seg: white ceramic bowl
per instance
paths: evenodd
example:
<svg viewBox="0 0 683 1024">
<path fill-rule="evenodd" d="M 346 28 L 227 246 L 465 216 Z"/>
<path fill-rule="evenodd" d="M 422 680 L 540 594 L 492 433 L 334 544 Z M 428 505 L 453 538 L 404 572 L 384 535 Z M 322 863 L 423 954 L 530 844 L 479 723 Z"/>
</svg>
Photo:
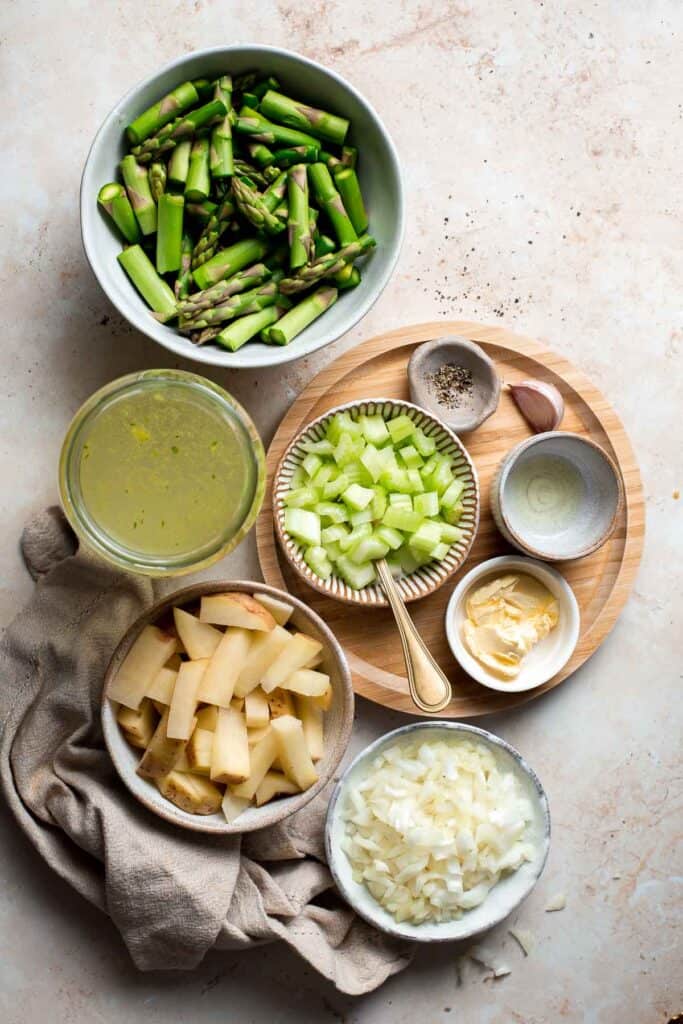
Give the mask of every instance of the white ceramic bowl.
<svg viewBox="0 0 683 1024">
<path fill-rule="evenodd" d="M 82 239 L 91 268 L 109 299 L 132 325 L 176 355 L 212 365 L 243 368 L 272 366 L 305 356 L 343 336 L 368 312 L 387 284 L 399 255 L 404 229 L 403 191 L 398 157 L 391 138 L 371 105 L 342 77 L 310 59 L 277 47 L 247 44 L 212 48 L 183 55 L 131 89 L 108 115 L 94 139 L 83 172 L 80 203 Z M 214 77 L 227 71 L 234 75 L 259 67 L 281 80 L 283 90 L 351 119 L 350 142 L 360 148 L 358 172 L 370 219 L 370 231 L 377 241 L 377 247 L 362 263 L 362 281 L 357 288 L 341 293 L 335 305 L 287 346 L 271 346 L 253 341 L 234 354 L 211 344 L 197 347 L 173 328 L 156 321 L 116 260 L 122 244 L 108 218 L 98 209 L 97 194 L 102 185 L 116 179 L 117 164 L 125 153 L 124 128 L 134 117 L 178 83 L 200 77 Z"/>
<path fill-rule="evenodd" d="M 486 730 L 456 722 L 428 722 L 411 724 L 390 732 L 365 748 L 349 765 L 335 788 L 329 806 L 326 824 L 326 853 L 331 871 L 339 891 L 360 916 L 376 927 L 393 936 L 420 942 L 454 941 L 470 938 L 496 925 L 511 913 L 530 893 L 542 873 L 549 850 L 551 826 L 547 797 L 538 777 L 516 749 Z M 524 863 L 517 871 L 501 879 L 480 906 L 465 912 L 460 918 L 441 924 L 424 923 L 419 925 L 396 921 L 369 892 L 365 885 L 354 880 L 350 863 L 340 844 L 345 831 L 342 813 L 347 786 L 363 778 L 371 762 L 383 748 L 402 739 L 413 740 L 415 731 L 440 738 L 456 735 L 480 741 L 490 748 L 500 765 L 515 772 L 531 802 L 533 809 L 531 836 L 537 850 L 533 860 Z"/>
<path fill-rule="evenodd" d="M 452 594 L 446 609 L 445 625 L 448 642 L 454 656 L 463 669 L 473 678 L 490 689 L 508 693 L 526 691 L 547 683 L 560 671 L 572 655 L 579 638 L 580 614 L 576 598 L 568 583 L 558 571 L 542 563 L 523 556 L 500 556 L 485 561 L 468 572 L 459 582 Z M 558 625 L 539 643 L 535 646 L 523 660 L 519 674 L 514 680 L 505 681 L 489 670 L 470 654 L 462 639 L 462 625 L 466 616 L 465 599 L 471 589 L 488 578 L 505 574 L 510 572 L 520 572 L 534 577 L 546 586 L 559 602 L 560 613 Z"/>
<path fill-rule="evenodd" d="M 197 584 L 171 594 L 155 605 L 135 621 L 117 646 L 105 675 L 101 713 L 104 739 L 117 772 L 130 792 L 149 810 L 172 824 L 195 831 L 226 835 L 233 835 L 271 826 L 302 808 L 329 782 L 340 762 L 348 744 L 353 724 L 354 699 L 350 673 L 344 652 L 329 628 L 318 615 L 293 596 L 261 583 L 255 582 L 213 580 Z M 294 611 L 289 623 L 320 641 L 324 647 L 324 669 L 330 677 L 333 692 L 331 705 L 324 718 L 325 753 L 317 764 L 318 780 L 307 790 L 292 796 L 278 798 L 260 807 L 250 806 L 232 823 L 228 823 L 222 813 L 207 815 L 197 815 L 184 811 L 161 795 L 154 783 L 137 775 L 136 770 L 142 752 L 132 747 L 124 737 L 116 719 L 117 705 L 107 698 L 107 688 L 133 643 L 145 625 L 168 619 L 173 606 L 196 606 L 202 595 L 226 591 L 241 591 L 249 593 L 266 593 L 293 606 Z"/>
</svg>

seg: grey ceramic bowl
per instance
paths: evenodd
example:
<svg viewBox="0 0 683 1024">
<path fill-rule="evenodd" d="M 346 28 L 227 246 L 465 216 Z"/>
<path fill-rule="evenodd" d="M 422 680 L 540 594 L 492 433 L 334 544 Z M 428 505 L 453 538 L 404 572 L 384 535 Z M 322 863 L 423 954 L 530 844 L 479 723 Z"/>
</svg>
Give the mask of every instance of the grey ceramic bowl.
<svg viewBox="0 0 683 1024">
<path fill-rule="evenodd" d="M 114 107 L 95 136 L 83 172 L 80 201 L 81 229 L 86 256 L 99 283 L 119 312 L 136 328 L 178 356 L 213 365 L 229 367 L 265 367 L 301 358 L 328 344 L 349 330 L 367 313 L 386 286 L 398 258 L 404 230 L 404 200 L 399 161 L 392 140 L 374 109 L 351 84 L 334 72 L 305 57 L 278 47 L 246 44 L 211 48 L 183 55 L 133 87 Z M 198 347 L 171 327 L 157 322 L 115 259 L 122 247 L 118 235 L 96 203 L 100 186 L 115 179 L 117 166 L 124 153 L 124 128 L 134 117 L 180 82 L 201 77 L 214 77 L 227 71 L 236 74 L 259 67 L 280 78 L 284 90 L 351 119 L 350 142 L 360 147 L 359 176 L 370 218 L 370 228 L 378 247 L 363 261 L 361 285 L 340 295 L 335 305 L 287 346 L 273 346 L 251 341 L 235 354 L 210 344 Z"/>
<path fill-rule="evenodd" d="M 349 741 L 353 724 L 354 700 L 350 671 L 343 651 L 330 629 L 317 614 L 292 595 L 258 582 L 212 580 L 194 585 L 169 595 L 138 618 L 123 637 L 113 654 L 105 676 L 101 714 L 105 742 L 117 772 L 131 793 L 149 810 L 172 824 L 195 831 L 226 835 L 233 835 L 270 826 L 296 812 L 308 803 L 331 779 L 343 756 Z M 292 606 L 295 610 L 289 622 L 298 629 L 311 635 L 324 645 L 324 669 L 330 676 L 333 693 L 330 709 L 326 712 L 324 722 L 325 754 L 317 764 L 318 780 L 307 790 L 292 796 L 278 798 L 260 807 L 250 806 L 233 823 L 228 823 L 222 813 L 207 815 L 196 815 L 184 811 L 162 796 L 154 784 L 135 773 L 141 754 L 126 741 L 116 719 L 116 706 L 107 697 L 107 689 L 133 643 L 145 625 L 159 621 L 176 605 L 185 606 L 197 604 L 203 594 L 237 591 L 267 594 Z"/>
<path fill-rule="evenodd" d="M 464 337 L 446 336 L 418 345 L 408 363 L 408 376 L 411 398 L 413 402 L 435 415 L 444 422 L 456 433 L 464 433 L 474 430 L 496 411 L 499 403 L 501 384 L 494 363 L 478 345 Z M 434 386 L 428 378 L 442 367 L 450 363 L 460 365 L 472 373 L 472 393 L 462 396 L 460 406 L 452 407 L 440 400 Z"/>
<path fill-rule="evenodd" d="M 427 722 L 411 724 L 395 730 L 381 737 L 358 754 L 345 771 L 333 792 L 327 815 L 325 840 L 328 863 L 339 891 L 356 912 L 372 925 L 395 937 L 426 943 L 463 940 L 484 932 L 499 923 L 515 910 L 534 888 L 544 868 L 549 849 L 551 828 L 548 801 L 540 780 L 518 751 L 503 740 L 486 730 L 456 722 Z M 350 862 L 340 845 L 345 829 L 342 814 L 343 797 L 349 784 L 363 777 L 372 761 L 383 748 L 401 739 L 411 739 L 418 730 L 424 736 L 450 737 L 456 735 L 480 741 L 490 748 L 499 762 L 516 773 L 533 806 L 532 837 L 536 847 L 536 856 L 516 871 L 500 880 L 481 905 L 463 913 L 461 917 L 445 923 L 415 925 L 404 921 L 399 923 L 378 903 L 365 886 L 353 879 Z"/>
<path fill-rule="evenodd" d="M 614 530 L 624 502 L 624 487 L 619 469 L 603 449 L 590 439 L 574 433 L 553 431 L 536 435 L 521 442 L 508 452 L 498 469 L 491 488 L 491 508 L 497 527 L 508 542 L 526 554 L 545 561 L 563 561 L 584 557 L 594 552 L 606 542 Z M 565 460 L 580 478 L 581 492 L 571 524 L 554 530 L 549 527 L 540 528 L 522 521 L 510 498 L 515 476 L 531 460 L 541 455 Z"/>
</svg>

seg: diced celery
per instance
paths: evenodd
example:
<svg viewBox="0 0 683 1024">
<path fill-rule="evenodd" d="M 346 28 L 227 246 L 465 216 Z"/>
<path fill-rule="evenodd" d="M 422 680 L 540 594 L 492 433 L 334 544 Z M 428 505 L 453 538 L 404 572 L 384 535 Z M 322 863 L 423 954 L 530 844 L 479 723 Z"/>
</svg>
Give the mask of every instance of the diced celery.
<svg viewBox="0 0 683 1024">
<path fill-rule="evenodd" d="M 419 470 L 415 469 L 408 469 L 407 473 L 410 490 L 415 494 L 417 494 L 425 491 L 425 486 L 421 476 Z"/>
<path fill-rule="evenodd" d="M 376 486 L 373 488 L 374 494 L 371 504 L 371 510 L 373 519 L 378 520 L 382 518 L 387 507 L 387 498 L 386 491 L 380 486 Z"/>
<path fill-rule="evenodd" d="M 407 544 L 397 552 L 397 556 L 400 562 L 404 574 L 409 574 L 415 571 L 422 564 L 424 564 L 423 560 L 416 558 L 414 553 L 410 549 Z"/>
<path fill-rule="evenodd" d="M 322 464 L 322 460 L 320 456 L 310 452 L 301 462 L 302 467 L 309 477 L 314 477 Z"/>
<path fill-rule="evenodd" d="M 348 411 L 335 414 L 332 418 L 327 428 L 327 438 L 335 447 L 344 433 L 356 438 L 360 438 L 362 431 L 359 423 L 352 419 Z"/>
<path fill-rule="evenodd" d="M 433 438 L 427 436 L 421 428 L 416 428 L 413 433 L 412 443 L 423 458 L 431 456 L 436 450 L 436 444 Z"/>
<path fill-rule="evenodd" d="M 440 543 L 432 550 L 431 555 L 432 559 L 439 561 L 442 561 L 447 555 L 450 549 L 450 545 L 445 543 Z"/>
<path fill-rule="evenodd" d="M 385 468 L 385 463 L 379 451 L 374 445 L 368 443 L 360 457 L 360 461 L 372 478 L 373 482 L 377 482 Z"/>
<path fill-rule="evenodd" d="M 409 542 L 412 549 L 430 554 L 440 542 L 441 538 L 441 532 L 439 524 L 431 521 L 423 521 L 413 533 Z"/>
<path fill-rule="evenodd" d="M 457 504 L 449 509 L 442 509 L 442 517 L 448 524 L 453 525 L 458 523 L 463 513 L 464 509 L 461 504 Z"/>
<path fill-rule="evenodd" d="M 388 502 L 390 506 L 399 505 L 406 507 L 412 510 L 413 506 L 413 500 L 410 494 L 393 492 L 388 495 Z"/>
<path fill-rule="evenodd" d="M 412 546 L 412 544 L 408 541 L 408 549 L 412 559 L 415 568 L 425 565 L 432 561 L 432 554 L 421 550 Z"/>
<path fill-rule="evenodd" d="M 361 415 L 359 418 L 359 423 L 366 441 L 370 444 L 379 447 L 389 439 L 390 435 L 384 420 L 381 414 L 377 413 L 372 415 Z"/>
<path fill-rule="evenodd" d="M 341 550 L 345 552 L 349 551 L 360 539 L 371 536 L 373 531 L 371 524 L 366 523 L 354 528 L 346 537 L 340 538 L 338 542 Z"/>
<path fill-rule="evenodd" d="M 400 505 L 389 505 L 382 520 L 382 525 L 412 533 L 419 527 L 424 520 L 419 514 Z"/>
<path fill-rule="evenodd" d="M 316 505 L 315 510 L 319 517 L 329 520 L 333 524 L 337 524 L 348 521 L 348 511 L 344 506 L 333 502 L 320 502 Z"/>
<path fill-rule="evenodd" d="M 386 559 L 387 565 L 391 573 L 394 578 L 400 578 L 403 574 L 403 570 L 400 559 L 396 554 L 389 554 Z"/>
<path fill-rule="evenodd" d="M 411 488 L 407 470 L 399 468 L 388 467 L 382 474 L 380 478 L 380 483 L 388 489 L 386 490 L 408 493 Z"/>
<path fill-rule="evenodd" d="M 389 550 L 389 546 L 385 543 L 375 534 L 369 537 L 361 539 L 354 547 L 349 550 L 349 557 L 354 563 L 358 565 L 385 557 Z"/>
<path fill-rule="evenodd" d="M 336 562 L 343 553 L 339 543 L 337 542 L 330 542 L 324 545 L 327 555 L 331 562 Z"/>
<path fill-rule="evenodd" d="M 365 523 L 371 523 L 373 520 L 373 514 L 371 508 L 369 507 L 359 511 L 352 512 L 349 516 L 349 521 L 352 527 L 354 528 Z"/>
<path fill-rule="evenodd" d="M 424 461 L 414 445 L 408 444 L 400 449 L 400 455 L 406 468 L 411 469 L 417 469 L 421 467 Z"/>
<path fill-rule="evenodd" d="M 427 460 L 421 468 L 421 474 L 423 479 L 427 479 L 434 471 L 439 464 L 441 457 L 437 452 L 427 459 Z"/>
<path fill-rule="evenodd" d="M 403 535 L 397 530 L 385 525 L 381 525 L 376 531 L 376 536 L 386 543 L 391 550 L 398 550 L 402 545 L 404 541 Z"/>
<path fill-rule="evenodd" d="M 288 492 L 284 500 L 287 507 L 296 508 L 313 507 L 319 500 L 319 493 L 314 487 L 304 486 Z"/>
<path fill-rule="evenodd" d="M 307 564 L 317 575 L 323 579 L 328 579 L 332 574 L 332 565 L 324 548 L 320 546 L 309 546 L 304 553 L 304 559 Z"/>
<path fill-rule="evenodd" d="M 322 495 L 323 499 L 327 501 L 337 497 L 350 485 L 351 481 L 345 472 L 340 472 L 336 478 L 330 480 L 323 486 Z"/>
<path fill-rule="evenodd" d="M 321 536 L 321 541 L 324 546 L 331 543 L 338 541 L 342 538 L 348 536 L 350 531 L 346 525 L 339 523 L 341 524 L 333 524 L 322 529 Z"/>
<path fill-rule="evenodd" d="M 441 494 L 445 492 L 451 485 L 454 481 L 451 469 L 448 461 L 440 463 L 429 478 L 430 485 L 429 489 L 435 489 Z"/>
<path fill-rule="evenodd" d="M 313 486 L 320 489 L 322 491 L 326 483 L 339 473 L 339 472 L 333 464 L 329 463 L 323 463 L 314 475 L 312 481 Z"/>
<path fill-rule="evenodd" d="M 343 501 L 351 508 L 357 512 L 367 507 L 373 499 L 374 493 L 370 488 L 365 488 L 358 484 L 352 484 L 341 496 Z"/>
<path fill-rule="evenodd" d="M 284 528 L 289 535 L 309 546 L 319 546 L 321 541 L 321 524 L 319 515 L 314 512 L 298 508 L 286 508 L 284 518 Z"/>
<path fill-rule="evenodd" d="M 306 473 L 301 465 L 297 465 L 292 474 L 290 482 L 290 489 L 293 490 L 297 489 L 305 485 L 307 481 Z"/>
<path fill-rule="evenodd" d="M 344 474 L 348 477 L 349 484 L 360 484 L 363 486 L 371 486 L 374 482 L 367 470 L 360 461 L 355 460 L 344 466 Z"/>
<path fill-rule="evenodd" d="M 413 501 L 415 511 L 419 513 L 426 518 L 439 515 L 439 497 L 437 492 L 432 491 L 416 495 Z"/>
<path fill-rule="evenodd" d="M 457 542 L 462 539 L 463 531 L 457 527 L 448 523 L 440 522 L 441 540 L 449 545 Z"/>
<path fill-rule="evenodd" d="M 387 422 L 387 428 L 394 444 L 398 444 L 412 435 L 415 429 L 415 425 L 411 419 L 405 414 L 401 414 Z"/>
<path fill-rule="evenodd" d="M 457 504 L 464 490 L 465 485 L 463 481 L 455 478 L 448 486 L 442 495 L 440 501 L 441 506 L 445 508 L 452 508 Z"/>
<path fill-rule="evenodd" d="M 338 560 L 336 568 L 339 573 L 346 582 L 353 588 L 359 590 L 374 582 L 376 578 L 374 566 L 371 562 L 364 565 L 356 565 L 347 557 L 343 557 Z"/>
<path fill-rule="evenodd" d="M 343 468 L 350 463 L 356 461 L 362 453 L 364 448 L 364 443 L 362 438 L 356 438 L 352 435 L 348 433 L 343 433 L 340 438 L 334 450 L 333 456 L 336 463 L 339 467 Z"/>
<path fill-rule="evenodd" d="M 307 441 L 302 444 L 302 448 L 308 453 L 313 453 L 319 455 L 333 455 L 334 445 L 327 439 L 317 441 Z"/>
</svg>

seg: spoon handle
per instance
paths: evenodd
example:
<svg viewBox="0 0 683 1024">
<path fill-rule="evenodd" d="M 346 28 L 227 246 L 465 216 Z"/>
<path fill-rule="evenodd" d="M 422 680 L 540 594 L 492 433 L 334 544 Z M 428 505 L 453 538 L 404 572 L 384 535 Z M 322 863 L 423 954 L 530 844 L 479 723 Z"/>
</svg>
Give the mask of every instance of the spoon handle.
<svg viewBox="0 0 683 1024">
<path fill-rule="evenodd" d="M 446 707 L 452 698 L 451 684 L 434 660 L 428 650 L 406 608 L 386 561 L 382 559 L 374 564 L 395 618 L 402 644 L 411 696 L 415 704 L 424 712 L 437 713 Z"/>
</svg>

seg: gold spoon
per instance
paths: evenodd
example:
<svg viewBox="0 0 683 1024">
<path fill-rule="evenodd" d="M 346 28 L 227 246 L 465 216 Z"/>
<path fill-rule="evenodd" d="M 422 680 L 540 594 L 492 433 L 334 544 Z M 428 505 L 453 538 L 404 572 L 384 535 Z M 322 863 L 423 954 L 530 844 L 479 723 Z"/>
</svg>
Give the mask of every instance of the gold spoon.
<svg viewBox="0 0 683 1024">
<path fill-rule="evenodd" d="M 448 705 L 452 697 L 452 690 L 450 682 L 433 659 L 408 612 L 385 559 L 380 559 L 374 563 L 381 583 L 395 618 L 402 644 L 411 697 L 418 708 L 429 713 L 438 713 Z"/>
</svg>

